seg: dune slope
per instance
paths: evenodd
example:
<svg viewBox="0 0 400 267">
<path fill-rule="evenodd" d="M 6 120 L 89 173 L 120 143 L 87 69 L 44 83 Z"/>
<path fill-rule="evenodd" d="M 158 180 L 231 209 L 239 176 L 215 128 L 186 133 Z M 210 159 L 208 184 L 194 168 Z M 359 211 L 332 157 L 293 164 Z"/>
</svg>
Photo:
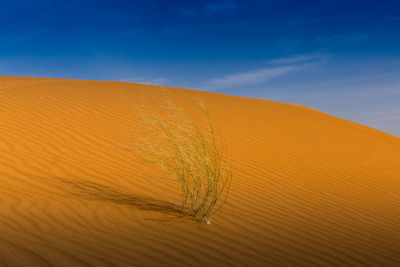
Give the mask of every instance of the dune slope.
<svg viewBox="0 0 400 267">
<path fill-rule="evenodd" d="M 305 107 L 264 100 L 234 97 L 213 93 L 119 82 L 105 82 L 38 78 L 0 77 L 0 266 L 277 266 L 400 266 L 400 138 Z M 141 114 L 162 112 L 164 100 L 171 99 L 194 117 L 199 117 L 202 111 L 195 105 L 197 97 L 202 99 L 207 106 L 231 160 L 234 175 L 227 203 L 214 217 L 210 225 L 177 220 L 159 220 L 165 216 L 156 211 L 143 210 L 135 206 L 135 198 L 141 197 L 173 202 L 179 201 L 179 188 L 173 181 L 156 177 L 153 169 L 142 162 L 132 144 L 147 134 Z"/>
</svg>

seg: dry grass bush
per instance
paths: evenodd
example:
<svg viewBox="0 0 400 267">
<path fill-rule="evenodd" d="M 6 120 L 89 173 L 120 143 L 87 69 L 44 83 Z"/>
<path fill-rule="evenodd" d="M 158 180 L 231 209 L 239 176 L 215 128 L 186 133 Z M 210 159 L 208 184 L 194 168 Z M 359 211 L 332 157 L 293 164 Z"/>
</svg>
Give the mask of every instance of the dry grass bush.
<svg viewBox="0 0 400 267">
<path fill-rule="evenodd" d="M 226 155 L 222 149 L 222 144 L 217 138 L 215 130 L 208 111 L 203 103 L 199 103 L 202 109 L 205 117 L 204 124 L 199 125 L 187 114 L 181 108 L 169 103 L 163 115 L 151 116 L 147 117 L 147 122 L 151 127 L 152 131 L 155 135 L 151 140 L 147 140 L 142 148 L 142 152 L 145 153 L 147 161 L 160 167 L 165 174 L 179 182 L 181 189 L 181 199 L 180 212 L 185 216 L 189 216 L 197 220 L 210 223 L 212 217 L 225 203 L 232 177 L 231 169 Z"/>
</svg>

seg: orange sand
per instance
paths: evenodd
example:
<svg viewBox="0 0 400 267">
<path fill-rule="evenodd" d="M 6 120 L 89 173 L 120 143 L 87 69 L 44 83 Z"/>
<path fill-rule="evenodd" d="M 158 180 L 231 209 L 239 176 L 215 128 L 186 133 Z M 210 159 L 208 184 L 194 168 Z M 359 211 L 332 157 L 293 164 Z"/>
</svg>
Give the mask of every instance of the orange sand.
<svg viewBox="0 0 400 267">
<path fill-rule="evenodd" d="M 228 96 L 213 93 L 119 82 L 102 82 L 56 79 L 0 77 L 0 266 L 244 266 L 400 266 L 400 138 L 305 107 L 264 100 Z M 141 163 L 131 145 L 144 134 L 140 113 L 142 106 L 160 111 L 159 103 L 170 97 L 196 118 L 201 110 L 194 104 L 196 97 L 201 98 L 209 109 L 230 156 L 234 175 L 227 203 L 213 218 L 211 225 L 180 221 L 161 222 L 159 212 L 138 210 L 126 204 L 102 199 L 102 194 L 109 194 L 117 189 L 125 196 L 140 195 L 167 201 L 179 201 L 179 189 L 173 181 L 154 179 L 153 169 Z M 89 186 L 75 186 L 77 181 L 85 181 Z M 93 192 L 93 182 L 103 189 Z"/>
</svg>

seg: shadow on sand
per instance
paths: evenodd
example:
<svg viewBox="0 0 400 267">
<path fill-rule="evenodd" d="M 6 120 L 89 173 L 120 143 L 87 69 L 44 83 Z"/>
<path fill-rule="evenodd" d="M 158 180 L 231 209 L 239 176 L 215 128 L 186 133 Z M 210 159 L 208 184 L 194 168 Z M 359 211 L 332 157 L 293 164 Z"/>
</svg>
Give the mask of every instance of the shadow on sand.
<svg viewBox="0 0 400 267">
<path fill-rule="evenodd" d="M 56 181 L 62 186 L 64 192 L 71 196 L 72 195 L 83 199 L 107 202 L 126 206 L 140 210 L 158 212 L 169 215 L 164 219 L 151 219 L 157 221 L 167 221 L 180 219 L 199 222 L 198 220 L 184 211 L 182 207 L 167 201 L 160 200 L 153 198 L 134 194 L 106 185 L 83 180 L 75 180 L 59 178 L 54 178 L 53 182 Z"/>
</svg>

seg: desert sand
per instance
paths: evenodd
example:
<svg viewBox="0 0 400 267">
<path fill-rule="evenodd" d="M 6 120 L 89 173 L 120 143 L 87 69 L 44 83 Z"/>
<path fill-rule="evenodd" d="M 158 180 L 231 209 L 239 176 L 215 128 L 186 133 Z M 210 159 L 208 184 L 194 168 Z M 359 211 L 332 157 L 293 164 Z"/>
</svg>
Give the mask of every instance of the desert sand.
<svg viewBox="0 0 400 267">
<path fill-rule="evenodd" d="M 230 96 L 215 93 L 130 83 L 38 78 L 0 77 L 0 266 L 297 266 L 400 266 L 400 138 L 307 107 L 264 100 Z M 154 169 L 140 161 L 133 144 L 147 133 L 140 112 L 162 112 L 162 103 L 168 97 L 194 117 L 199 117 L 201 112 L 195 104 L 199 97 L 207 106 L 232 164 L 233 178 L 226 205 L 215 214 L 210 225 L 181 220 L 164 220 L 166 216 L 159 212 L 139 209 L 129 201 L 137 196 L 173 202 L 179 201 L 179 188 L 173 180 L 163 179 L 154 174 Z"/>
</svg>

